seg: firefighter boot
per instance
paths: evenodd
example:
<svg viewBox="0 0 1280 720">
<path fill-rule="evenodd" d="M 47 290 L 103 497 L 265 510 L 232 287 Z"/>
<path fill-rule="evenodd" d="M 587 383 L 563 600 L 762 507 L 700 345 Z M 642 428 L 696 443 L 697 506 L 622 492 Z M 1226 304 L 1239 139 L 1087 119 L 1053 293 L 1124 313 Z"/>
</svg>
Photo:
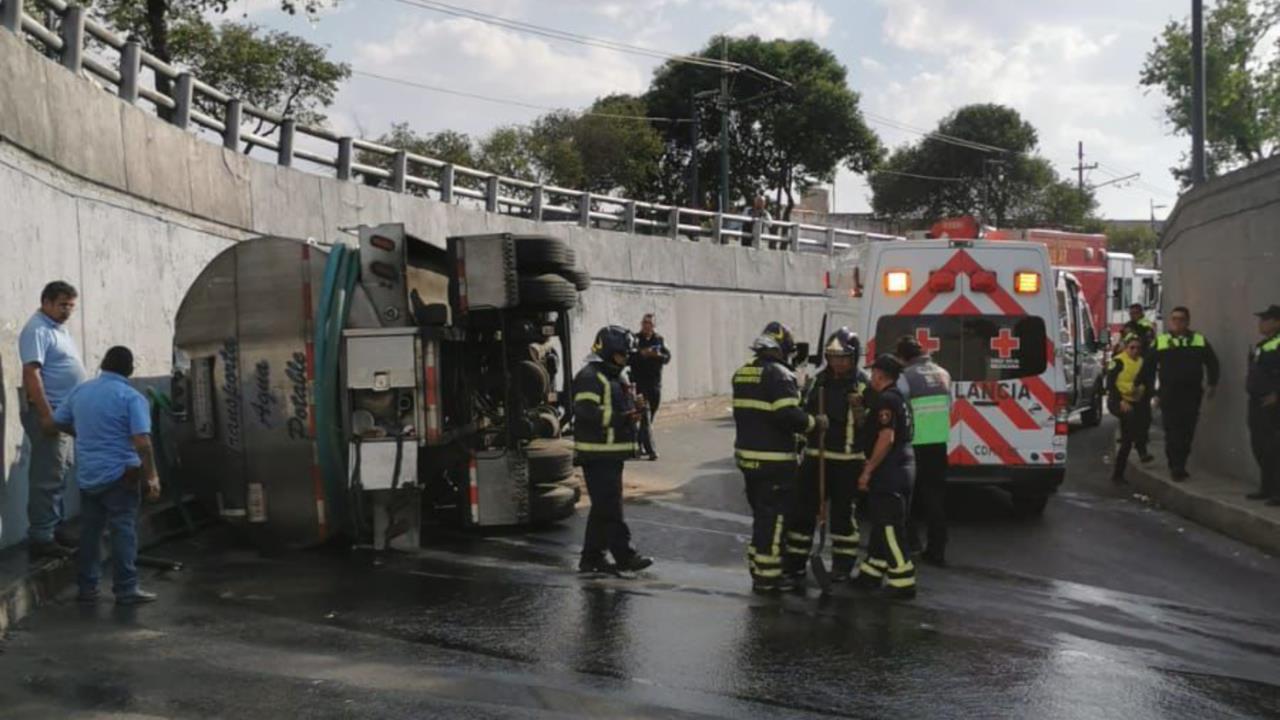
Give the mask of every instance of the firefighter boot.
<svg viewBox="0 0 1280 720">
<path fill-rule="evenodd" d="M 653 565 L 654 561 L 653 557 L 643 556 L 638 553 L 634 553 L 629 556 L 617 561 L 616 570 L 623 572 L 637 572 L 648 568 Z"/>
</svg>

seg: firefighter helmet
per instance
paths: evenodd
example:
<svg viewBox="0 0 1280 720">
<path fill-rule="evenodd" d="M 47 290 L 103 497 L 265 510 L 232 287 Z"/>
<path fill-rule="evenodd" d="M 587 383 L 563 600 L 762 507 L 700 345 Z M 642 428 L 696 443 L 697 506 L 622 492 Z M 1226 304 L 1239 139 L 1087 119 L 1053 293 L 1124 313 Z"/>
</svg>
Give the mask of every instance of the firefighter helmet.
<svg viewBox="0 0 1280 720">
<path fill-rule="evenodd" d="M 751 349 L 757 351 L 776 349 L 781 351 L 785 358 L 789 358 L 795 353 L 795 344 L 794 337 L 789 328 L 780 322 L 774 321 L 766 325 L 760 336 L 753 342 Z"/>
<path fill-rule="evenodd" d="M 859 355 L 861 349 L 860 340 L 857 334 L 853 332 L 847 327 L 841 327 L 831 334 L 824 348 L 824 353 L 829 356 L 850 356 L 856 359 Z"/>
<path fill-rule="evenodd" d="M 629 329 L 616 325 L 602 327 L 598 332 L 592 347 L 592 352 L 602 359 L 611 362 L 616 354 L 621 354 L 629 358 L 636 345 L 634 336 Z"/>
</svg>

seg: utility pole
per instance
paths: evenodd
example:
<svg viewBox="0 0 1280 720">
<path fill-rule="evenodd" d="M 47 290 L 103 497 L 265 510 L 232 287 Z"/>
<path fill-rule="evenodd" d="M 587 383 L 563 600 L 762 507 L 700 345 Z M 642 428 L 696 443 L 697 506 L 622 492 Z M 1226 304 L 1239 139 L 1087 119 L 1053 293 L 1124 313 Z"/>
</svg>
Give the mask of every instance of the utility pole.
<svg viewBox="0 0 1280 720">
<path fill-rule="evenodd" d="M 1158 235 L 1156 216 L 1155 218 L 1155 210 L 1165 208 L 1168 206 L 1164 204 L 1156 204 L 1153 198 L 1149 200 L 1150 208 L 1150 222 L 1151 230 Z"/>
<path fill-rule="evenodd" d="M 1089 165 L 1085 165 L 1084 160 L 1083 141 L 1078 141 L 1078 165 L 1072 168 L 1078 172 L 1078 191 L 1083 196 L 1085 191 L 1084 178 L 1084 171 L 1089 170 L 1098 169 L 1098 164 L 1094 163 Z"/>
<path fill-rule="evenodd" d="M 699 160 L 698 147 L 700 132 L 700 124 L 697 103 L 697 92 L 691 92 L 690 105 L 691 120 L 690 155 L 690 197 L 689 201 L 690 207 L 699 208 L 703 205 L 700 195 Z"/>
<path fill-rule="evenodd" d="M 1205 149 L 1206 118 L 1205 73 L 1205 54 L 1203 32 L 1203 0 L 1192 0 L 1192 50 L 1191 54 L 1193 90 L 1192 95 L 1192 150 L 1191 181 L 1193 186 L 1203 183 L 1206 178 Z"/>
<path fill-rule="evenodd" d="M 719 100 L 721 115 L 720 140 L 720 194 L 719 211 L 723 213 L 729 211 L 729 122 L 730 103 L 729 98 L 729 82 L 727 58 L 727 35 L 722 35 L 722 70 Z"/>
</svg>

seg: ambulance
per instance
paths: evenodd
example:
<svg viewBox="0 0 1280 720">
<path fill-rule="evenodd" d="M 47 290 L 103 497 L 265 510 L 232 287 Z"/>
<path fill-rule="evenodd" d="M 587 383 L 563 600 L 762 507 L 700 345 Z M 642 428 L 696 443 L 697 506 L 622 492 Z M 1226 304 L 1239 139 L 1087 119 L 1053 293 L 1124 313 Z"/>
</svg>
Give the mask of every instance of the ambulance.
<svg viewBox="0 0 1280 720">
<path fill-rule="evenodd" d="M 1068 423 L 1073 409 L 1101 411 L 1101 365 L 1095 362 L 1083 371 L 1080 360 L 1091 356 L 1099 342 L 1083 333 L 1091 316 L 1080 285 L 1068 272 L 1054 269 L 1047 247 L 1039 242 L 937 239 L 870 244 L 852 261 L 854 282 L 848 295 L 859 305 L 860 335 L 864 339 L 868 364 L 878 353 L 893 352 L 900 337 L 913 336 L 953 377 L 953 398 L 949 446 L 950 482 L 997 485 L 1010 492 L 1016 512 L 1038 516 L 1065 477 Z"/>
</svg>

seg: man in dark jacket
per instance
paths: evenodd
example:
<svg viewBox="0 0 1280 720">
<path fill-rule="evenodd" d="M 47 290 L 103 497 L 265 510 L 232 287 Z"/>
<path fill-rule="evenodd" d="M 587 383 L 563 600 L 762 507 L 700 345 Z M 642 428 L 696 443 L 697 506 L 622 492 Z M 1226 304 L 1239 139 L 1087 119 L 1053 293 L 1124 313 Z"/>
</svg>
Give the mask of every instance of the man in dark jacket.
<svg viewBox="0 0 1280 720">
<path fill-rule="evenodd" d="M 1178 306 L 1169 314 L 1169 332 L 1158 335 L 1148 360 L 1144 362 L 1144 376 L 1140 384 L 1147 388 L 1158 387 L 1158 398 L 1165 434 L 1166 455 L 1172 478 L 1180 483 L 1189 477 L 1186 467 L 1193 440 L 1206 378 L 1209 398 L 1213 399 L 1219 379 L 1219 363 L 1212 347 L 1201 333 L 1189 329 L 1190 312 L 1186 307 Z"/>
<path fill-rule="evenodd" d="M 1268 505 L 1280 506 L 1280 306 L 1273 305 L 1258 313 L 1261 341 L 1252 348 L 1246 382 L 1246 389 L 1249 397 L 1248 418 L 1253 453 L 1260 468 L 1261 486 L 1260 491 L 1248 495 L 1249 499 L 1266 500 Z"/>
<path fill-rule="evenodd" d="M 770 322 L 753 344 L 754 359 L 736 371 L 733 377 L 733 413 L 736 426 L 735 457 L 745 479 L 747 498 L 753 512 L 752 538 L 748 550 L 748 564 L 755 592 L 770 593 L 791 589 L 795 585 L 783 574 L 782 559 L 784 520 L 793 503 L 796 479 L 798 434 L 825 430 L 828 424 L 825 417 L 810 415 L 802 409 L 796 377 L 790 363 L 796 348 L 791 331 L 779 322 Z"/>
<path fill-rule="evenodd" d="M 822 415 L 832 420 L 826 432 L 810 432 L 801 468 L 797 502 L 787 519 L 785 573 L 797 584 L 803 580 L 820 506 L 819 465 L 824 461 L 829 524 L 832 542 L 832 581 L 846 581 L 857 565 L 860 537 L 854 514 L 857 476 L 861 473 L 864 457 L 858 430 L 863 423 L 865 391 L 868 385 L 868 377 L 856 367 L 861 348 L 859 338 L 847 328 L 841 328 L 832 334 L 824 349 L 826 366 L 816 377 L 805 395 L 804 410 L 811 415 Z"/>
<path fill-rule="evenodd" d="M 631 535 L 623 517 L 623 492 L 622 479 L 624 462 L 636 456 L 635 432 L 640 413 L 623 373 L 634 346 L 634 338 L 628 329 L 618 326 L 608 326 L 599 331 L 585 365 L 574 378 L 574 437 L 577 462 L 581 465 L 591 502 L 579 571 L 585 573 L 611 573 L 640 571 L 652 565 L 653 559 L 641 555 L 631 546 Z M 612 563 L 605 558 L 606 549 L 614 557 Z"/>
<path fill-rule="evenodd" d="M 661 403 L 662 375 L 664 366 L 670 362 L 671 354 L 662 336 L 655 331 L 654 315 L 650 313 L 643 316 L 640 333 L 637 337 L 637 348 L 630 358 L 631 378 L 638 392 L 645 400 L 645 408 L 641 417 L 638 440 L 641 454 L 648 456 L 650 460 L 658 460 L 658 455 L 653 439 L 652 424 Z"/>
<path fill-rule="evenodd" d="M 1123 325 L 1120 332 L 1119 342 L 1123 344 L 1128 336 L 1138 336 L 1145 352 L 1150 349 L 1156 340 L 1156 332 L 1155 325 L 1145 317 L 1145 307 L 1139 303 L 1133 303 L 1128 309 L 1130 320 Z"/>
</svg>

